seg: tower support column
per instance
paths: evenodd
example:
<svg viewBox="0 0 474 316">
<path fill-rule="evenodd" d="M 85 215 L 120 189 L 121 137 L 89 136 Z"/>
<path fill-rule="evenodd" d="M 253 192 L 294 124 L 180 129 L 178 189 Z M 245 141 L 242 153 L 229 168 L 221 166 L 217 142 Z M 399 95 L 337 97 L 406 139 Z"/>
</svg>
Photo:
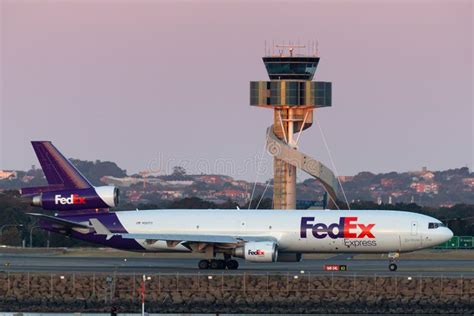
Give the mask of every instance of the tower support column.
<svg viewBox="0 0 474 316">
<path fill-rule="evenodd" d="M 296 167 L 276 157 L 274 159 L 274 188 L 273 197 L 274 209 L 296 209 Z M 293 136 L 294 132 L 294 124 L 293 109 L 287 108 L 280 109 L 275 109 L 274 114 L 274 132 L 277 137 L 292 147 L 294 146 Z"/>
</svg>

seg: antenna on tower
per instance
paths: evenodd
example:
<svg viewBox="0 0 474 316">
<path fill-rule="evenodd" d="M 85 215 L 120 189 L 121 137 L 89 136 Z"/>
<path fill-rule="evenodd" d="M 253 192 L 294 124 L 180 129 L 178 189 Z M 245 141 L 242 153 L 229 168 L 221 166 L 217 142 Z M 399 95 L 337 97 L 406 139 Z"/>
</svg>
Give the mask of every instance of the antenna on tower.
<svg viewBox="0 0 474 316">
<path fill-rule="evenodd" d="M 290 52 L 290 57 L 293 57 L 293 53 L 296 47 L 297 48 L 305 48 L 305 46 L 303 45 L 295 45 L 290 42 L 292 41 L 288 41 L 289 45 L 284 45 L 286 44 L 281 45 L 277 45 L 278 48 L 282 48 L 280 50 L 280 56 L 283 56 L 283 54 L 285 51 L 285 49 L 288 49 L 289 54 Z"/>
</svg>

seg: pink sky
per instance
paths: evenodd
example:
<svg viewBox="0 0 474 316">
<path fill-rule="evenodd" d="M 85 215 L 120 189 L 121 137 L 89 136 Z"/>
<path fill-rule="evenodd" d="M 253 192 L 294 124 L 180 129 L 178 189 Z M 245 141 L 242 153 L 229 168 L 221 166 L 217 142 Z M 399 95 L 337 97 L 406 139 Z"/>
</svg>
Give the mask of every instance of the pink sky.
<svg viewBox="0 0 474 316">
<path fill-rule="evenodd" d="M 158 166 L 164 168 L 180 164 L 195 172 L 223 172 L 238 178 L 254 180 L 255 160 L 264 144 L 265 130 L 273 119 L 270 110 L 249 107 L 249 80 L 268 80 L 261 60 L 265 41 L 318 40 L 321 60 L 314 80 L 333 81 L 333 107 L 319 110 L 317 114 L 327 137 L 339 173 L 350 175 L 363 170 L 378 172 L 414 170 L 426 166 L 434 170 L 473 165 L 472 39 L 473 9 L 471 1 L 239 1 L 230 2 L 209 1 L 24 1 L 2 0 L 0 4 L 1 47 L 0 80 L 1 88 L 0 169 L 24 169 L 37 163 L 29 140 L 50 139 L 70 158 L 112 160 L 131 172 Z M 317 126 L 301 135 L 301 150 L 330 165 Z M 264 164 L 267 168 L 260 180 L 270 176 L 271 160 L 267 158 Z"/>
</svg>

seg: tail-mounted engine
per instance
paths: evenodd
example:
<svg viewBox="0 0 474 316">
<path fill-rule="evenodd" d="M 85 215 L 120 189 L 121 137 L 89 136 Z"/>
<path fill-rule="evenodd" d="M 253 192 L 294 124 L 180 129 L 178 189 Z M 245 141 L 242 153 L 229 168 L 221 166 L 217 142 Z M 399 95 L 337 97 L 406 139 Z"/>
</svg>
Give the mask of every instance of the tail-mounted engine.
<svg viewBox="0 0 474 316">
<path fill-rule="evenodd" d="M 43 209 L 48 210 L 66 211 L 71 210 L 98 209 L 114 207 L 118 205 L 119 201 L 119 189 L 112 186 L 102 186 L 100 187 L 94 187 L 82 189 L 78 189 L 60 190 L 43 192 L 37 195 L 33 196 L 31 203 L 34 206 L 42 207 Z"/>
</svg>

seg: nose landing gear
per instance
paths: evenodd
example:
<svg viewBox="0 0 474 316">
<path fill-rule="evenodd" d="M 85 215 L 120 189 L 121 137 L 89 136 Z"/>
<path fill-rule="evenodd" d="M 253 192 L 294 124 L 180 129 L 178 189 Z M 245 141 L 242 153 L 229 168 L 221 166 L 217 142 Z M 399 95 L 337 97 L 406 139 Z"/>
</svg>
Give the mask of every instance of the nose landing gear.
<svg viewBox="0 0 474 316">
<path fill-rule="evenodd" d="M 388 254 L 389 262 L 389 270 L 392 271 L 396 271 L 397 269 L 398 268 L 396 263 L 399 257 L 400 257 L 400 253 L 396 252 L 393 252 Z"/>
</svg>

